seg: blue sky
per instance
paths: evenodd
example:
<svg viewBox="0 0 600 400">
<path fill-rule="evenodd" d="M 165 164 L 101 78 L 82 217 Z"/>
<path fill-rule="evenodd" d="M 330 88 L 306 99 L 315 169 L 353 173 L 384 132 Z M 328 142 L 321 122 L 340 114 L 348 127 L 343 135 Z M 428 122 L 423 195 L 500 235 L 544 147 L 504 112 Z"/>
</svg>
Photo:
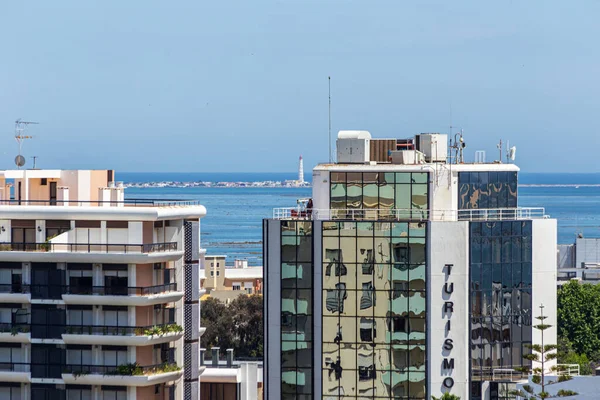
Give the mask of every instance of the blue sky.
<svg viewBox="0 0 600 400">
<path fill-rule="evenodd" d="M 488 161 L 498 156 L 494 145 L 502 138 L 517 146 L 517 163 L 527 172 L 600 172 L 596 156 L 600 142 L 597 117 L 600 104 L 600 54 L 598 50 L 600 1 L 507 1 L 499 2 L 302 0 L 264 1 L 2 1 L 0 13 L 0 168 L 11 168 L 18 148 L 14 140 L 14 120 L 21 118 L 42 122 L 27 132 L 36 138 L 24 143 L 24 156 L 38 156 L 38 168 L 112 168 L 123 171 L 295 171 L 298 154 L 304 154 L 305 168 L 327 160 L 327 75 L 332 77 L 332 132 L 342 129 L 368 129 L 374 137 L 409 137 L 418 132 L 449 132 L 450 124 L 465 129 L 466 159 L 472 159 L 475 150 L 486 149 Z"/>
</svg>

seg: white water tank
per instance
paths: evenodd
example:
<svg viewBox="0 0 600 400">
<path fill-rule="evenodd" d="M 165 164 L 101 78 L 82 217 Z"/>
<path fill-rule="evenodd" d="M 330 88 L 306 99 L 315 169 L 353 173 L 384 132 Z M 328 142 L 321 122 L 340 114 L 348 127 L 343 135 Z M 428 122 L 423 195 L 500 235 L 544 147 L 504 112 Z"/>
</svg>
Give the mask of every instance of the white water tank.
<svg viewBox="0 0 600 400">
<path fill-rule="evenodd" d="M 447 134 L 431 133 L 424 133 L 416 136 L 417 149 L 423 153 L 424 153 L 426 162 L 447 162 L 448 142 Z"/>
<path fill-rule="evenodd" d="M 337 163 L 358 163 L 362 164 L 370 162 L 370 144 L 371 134 L 367 131 L 351 130 L 353 131 L 339 131 L 336 143 L 337 153 Z"/>
</svg>

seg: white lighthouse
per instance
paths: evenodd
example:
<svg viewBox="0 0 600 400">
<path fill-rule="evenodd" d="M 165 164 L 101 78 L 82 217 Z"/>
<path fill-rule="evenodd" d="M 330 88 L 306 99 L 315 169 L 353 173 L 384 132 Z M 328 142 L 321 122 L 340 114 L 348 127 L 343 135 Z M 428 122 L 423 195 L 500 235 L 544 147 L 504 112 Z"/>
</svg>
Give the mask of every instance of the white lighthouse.
<svg viewBox="0 0 600 400">
<path fill-rule="evenodd" d="M 304 184 L 304 179 L 303 162 L 302 155 L 300 155 L 299 160 L 299 165 L 298 178 L 298 182 L 302 184 L 303 182 Z"/>
</svg>

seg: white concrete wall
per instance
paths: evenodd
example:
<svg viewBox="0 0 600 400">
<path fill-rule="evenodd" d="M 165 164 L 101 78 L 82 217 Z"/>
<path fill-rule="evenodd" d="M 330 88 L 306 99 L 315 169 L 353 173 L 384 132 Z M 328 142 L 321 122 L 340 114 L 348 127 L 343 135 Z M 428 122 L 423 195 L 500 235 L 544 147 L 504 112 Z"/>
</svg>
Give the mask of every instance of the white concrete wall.
<svg viewBox="0 0 600 400">
<path fill-rule="evenodd" d="M 469 396 L 469 317 L 468 313 L 469 285 L 469 224 L 465 221 L 459 222 L 433 222 L 429 223 L 428 242 L 428 273 L 427 290 L 428 308 L 427 317 L 428 343 L 427 347 L 429 379 L 429 394 L 440 397 L 445 391 L 465 399 Z M 454 359 L 454 369 L 444 368 L 444 359 Z M 445 311 L 447 302 L 452 302 L 453 312 Z M 450 389 L 443 385 L 445 381 L 447 385 L 451 382 L 446 378 L 451 378 L 454 384 Z M 443 348 L 449 344 L 446 340 L 451 340 L 452 349 L 448 350 Z M 448 264 L 453 264 L 448 274 Z M 448 321 L 450 321 L 450 330 L 448 330 Z"/>
<path fill-rule="evenodd" d="M 556 289 L 557 247 L 557 221 L 553 219 L 532 220 L 532 267 L 533 271 L 532 282 L 532 326 L 541 323 L 536 317 L 540 314 L 539 304 L 544 304 L 544 314 L 549 317 L 543 322 L 553 326 L 544 331 L 544 344 L 557 344 L 557 293 Z M 541 344 L 541 332 L 536 329 L 532 329 L 532 339 L 534 344 Z M 545 363 L 545 368 L 547 369 L 556 364 L 556 359 Z M 542 365 L 534 362 L 533 367 L 539 367 Z"/>
<path fill-rule="evenodd" d="M 329 171 L 321 171 L 313 170 L 312 185 L 313 191 L 312 189 L 313 207 L 315 209 L 319 209 L 326 210 L 330 208 L 330 188 Z"/>
</svg>

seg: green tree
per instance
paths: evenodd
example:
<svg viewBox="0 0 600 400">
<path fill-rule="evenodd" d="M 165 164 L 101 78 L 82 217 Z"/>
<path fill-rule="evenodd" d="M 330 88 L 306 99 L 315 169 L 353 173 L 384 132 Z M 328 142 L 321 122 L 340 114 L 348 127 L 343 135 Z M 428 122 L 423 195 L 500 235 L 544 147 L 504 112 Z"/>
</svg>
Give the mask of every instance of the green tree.
<svg viewBox="0 0 600 400">
<path fill-rule="evenodd" d="M 241 357 L 263 357 L 263 300 L 262 296 L 256 295 L 241 295 L 232 301 L 229 305 L 229 310 L 232 316 L 235 333 L 235 338 L 234 355 Z"/>
<path fill-rule="evenodd" d="M 223 356 L 228 348 L 234 349 L 234 357 L 263 357 L 263 305 L 262 296 L 256 295 L 241 295 L 235 299 L 228 305 L 216 299 L 210 297 L 201 303 L 201 324 L 207 329 L 201 338 L 201 346 L 208 350 L 216 346 L 220 347 L 220 352 Z"/>
<path fill-rule="evenodd" d="M 209 350 L 213 347 L 220 347 L 220 353 L 225 354 L 227 348 L 234 348 L 234 337 L 235 333 L 232 329 L 233 323 L 233 318 L 227 306 L 219 300 L 210 297 L 201 302 L 201 325 L 207 329 L 201 338 L 201 347 Z"/>
<path fill-rule="evenodd" d="M 559 364 L 578 364 L 580 368 L 580 375 L 591 375 L 593 371 L 590 361 L 585 354 L 578 354 L 573 350 L 572 345 L 567 339 L 560 337 L 558 339 L 557 359 Z"/>
<path fill-rule="evenodd" d="M 573 350 L 579 355 L 584 355 L 590 360 L 597 361 L 599 356 L 598 351 L 600 348 L 600 286 L 588 284 L 581 284 L 576 281 L 570 281 L 558 290 L 557 306 L 558 330 L 559 337 L 566 339 L 571 345 Z"/>
<path fill-rule="evenodd" d="M 439 397 L 432 396 L 432 400 L 460 400 L 460 397 L 456 395 L 445 392 L 442 396 L 438 398 Z"/>
</svg>

